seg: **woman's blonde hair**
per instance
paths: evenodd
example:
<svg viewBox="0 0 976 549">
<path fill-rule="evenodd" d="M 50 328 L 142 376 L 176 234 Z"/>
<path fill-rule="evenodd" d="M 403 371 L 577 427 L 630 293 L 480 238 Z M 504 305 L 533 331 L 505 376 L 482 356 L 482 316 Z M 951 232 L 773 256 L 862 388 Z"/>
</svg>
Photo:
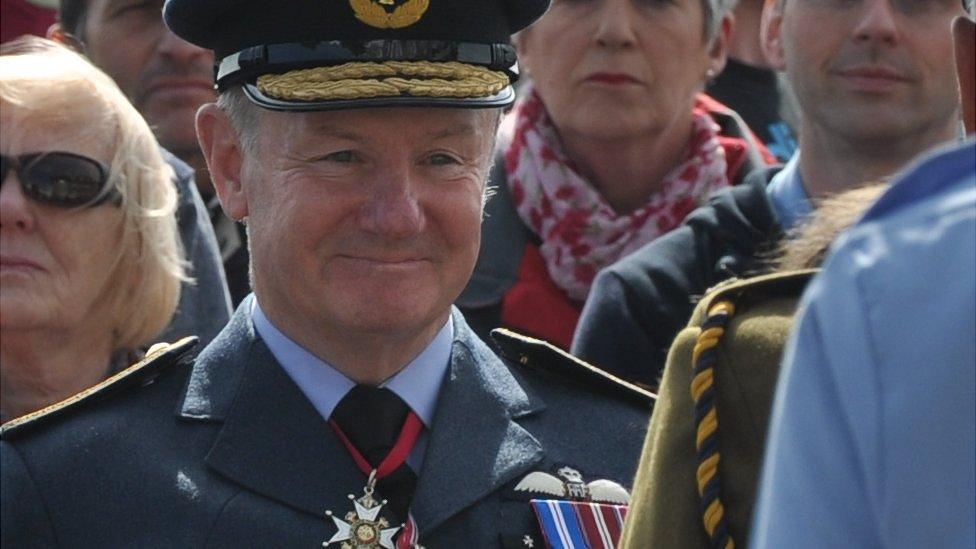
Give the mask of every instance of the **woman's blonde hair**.
<svg viewBox="0 0 976 549">
<path fill-rule="evenodd" d="M 37 37 L 25 37 L 0 46 L 0 102 L 8 114 L 14 113 L 15 124 L 28 117 L 32 126 L 38 122 L 65 124 L 80 119 L 92 122 L 85 128 L 86 138 L 103 140 L 111 154 L 110 179 L 121 196 L 121 240 L 109 284 L 100 299 L 105 300 L 106 309 L 114 318 L 114 344 L 116 349 L 136 349 L 149 343 L 170 323 L 179 299 L 181 282 L 187 279 L 186 264 L 175 217 L 177 197 L 173 170 L 165 161 L 150 128 L 112 79 L 80 55 L 55 42 Z M 29 132 L 38 130 L 25 126 L 15 131 Z M 40 128 L 52 126 L 37 123 Z"/>
</svg>

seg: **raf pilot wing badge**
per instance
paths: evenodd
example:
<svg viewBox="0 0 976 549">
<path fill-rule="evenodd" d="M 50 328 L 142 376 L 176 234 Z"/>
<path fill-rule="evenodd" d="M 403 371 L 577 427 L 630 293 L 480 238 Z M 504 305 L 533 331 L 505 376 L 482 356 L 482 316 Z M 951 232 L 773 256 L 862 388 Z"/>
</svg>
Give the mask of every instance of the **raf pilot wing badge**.
<svg viewBox="0 0 976 549">
<path fill-rule="evenodd" d="M 624 487 L 615 482 L 604 479 L 596 480 L 585 484 L 581 473 L 576 469 L 569 467 L 559 467 L 557 474 L 561 479 L 547 473 L 537 471 L 529 474 L 520 481 L 515 487 L 515 491 L 531 492 L 575 500 L 590 501 L 623 505 L 629 505 L 630 495 Z"/>
<path fill-rule="evenodd" d="M 514 490 L 540 496 L 529 500 L 537 519 L 547 547 L 607 549 L 614 549 L 619 542 L 630 499 L 628 491 L 618 483 L 605 479 L 598 479 L 586 483 L 581 472 L 573 467 L 564 466 L 558 468 L 555 475 L 539 471 L 530 473 L 517 483 Z"/>
</svg>

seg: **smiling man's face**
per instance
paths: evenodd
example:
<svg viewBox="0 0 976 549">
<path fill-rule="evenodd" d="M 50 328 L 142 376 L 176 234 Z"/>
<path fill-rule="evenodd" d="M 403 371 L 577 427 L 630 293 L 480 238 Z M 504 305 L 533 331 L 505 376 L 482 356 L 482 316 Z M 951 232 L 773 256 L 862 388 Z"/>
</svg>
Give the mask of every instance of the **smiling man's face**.
<svg viewBox="0 0 976 549">
<path fill-rule="evenodd" d="M 299 330 L 308 333 L 360 333 L 406 335 L 444 324 L 452 303 L 468 282 L 479 251 L 483 195 L 497 120 L 496 112 L 466 109 L 386 108 L 307 113 L 262 112 L 258 125 L 260 134 L 252 150 L 244 153 L 240 175 L 246 204 L 231 215 L 247 217 L 255 291 L 265 311 L 308 324 Z"/>
</svg>

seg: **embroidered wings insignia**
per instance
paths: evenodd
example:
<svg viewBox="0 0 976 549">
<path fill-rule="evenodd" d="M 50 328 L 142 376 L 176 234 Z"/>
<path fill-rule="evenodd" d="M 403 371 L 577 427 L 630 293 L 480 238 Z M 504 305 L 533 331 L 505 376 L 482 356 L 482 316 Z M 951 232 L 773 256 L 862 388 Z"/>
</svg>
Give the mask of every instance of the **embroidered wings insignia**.
<svg viewBox="0 0 976 549">
<path fill-rule="evenodd" d="M 605 479 L 600 479 L 587 483 L 583 481 L 582 474 L 576 469 L 569 467 L 561 467 L 557 472 L 558 477 L 544 472 L 533 472 L 525 476 L 515 487 L 514 491 L 538 493 L 576 500 L 611 503 L 622 505 L 629 504 L 630 496 L 627 490 L 618 483 Z"/>
<path fill-rule="evenodd" d="M 630 499 L 630 495 L 625 488 L 619 484 L 609 480 L 604 479 L 600 479 L 591 482 L 587 485 L 593 501 L 611 503 L 622 505 L 629 505 Z"/>
<path fill-rule="evenodd" d="M 550 474 L 536 471 L 527 475 L 514 487 L 515 491 L 521 491 L 541 493 L 562 497 L 566 496 L 564 482 L 558 478 Z"/>
</svg>

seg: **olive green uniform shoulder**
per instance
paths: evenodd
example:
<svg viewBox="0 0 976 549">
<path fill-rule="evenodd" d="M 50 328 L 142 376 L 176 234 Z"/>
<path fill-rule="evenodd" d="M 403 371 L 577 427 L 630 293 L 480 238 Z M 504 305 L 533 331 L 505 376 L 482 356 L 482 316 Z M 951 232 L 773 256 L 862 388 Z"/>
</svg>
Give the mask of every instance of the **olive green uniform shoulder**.
<svg viewBox="0 0 976 549">
<path fill-rule="evenodd" d="M 703 324 L 713 304 L 726 299 L 737 303 L 737 310 L 754 302 L 760 302 L 772 297 L 782 296 L 791 297 L 800 295 L 811 278 L 818 273 L 820 269 L 804 269 L 799 270 L 779 272 L 747 278 L 727 280 L 708 290 L 696 307 L 688 326 L 699 326 Z"/>
<path fill-rule="evenodd" d="M 45 424 L 52 419 L 67 415 L 78 409 L 82 403 L 103 400 L 133 387 L 147 385 L 166 369 L 180 362 L 195 346 L 198 340 L 191 336 L 174 343 L 160 343 L 153 345 L 142 360 L 97 384 L 64 400 L 44 408 L 12 420 L 0 426 L 0 439 L 8 440 Z"/>
<path fill-rule="evenodd" d="M 661 383 L 660 398 L 651 421 L 636 479 L 621 548 L 667 547 L 698 548 L 747 545 L 775 388 L 785 345 L 793 325 L 797 304 L 815 270 L 783 272 L 729 281 L 710 289 L 698 304 L 687 327 L 678 334 L 671 347 Z"/>
<path fill-rule="evenodd" d="M 547 372 L 556 376 L 571 379 L 588 387 L 601 390 L 613 395 L 641 405 L 653 405 L 656 397 L 652 392 L 621 379 L 590 364 L 572 355 L 545 341 L 522 335 L 503 328 L 492 330 L 491 335 L 503 357 L 524 367 L 533 370 Z"/>
</svg>

